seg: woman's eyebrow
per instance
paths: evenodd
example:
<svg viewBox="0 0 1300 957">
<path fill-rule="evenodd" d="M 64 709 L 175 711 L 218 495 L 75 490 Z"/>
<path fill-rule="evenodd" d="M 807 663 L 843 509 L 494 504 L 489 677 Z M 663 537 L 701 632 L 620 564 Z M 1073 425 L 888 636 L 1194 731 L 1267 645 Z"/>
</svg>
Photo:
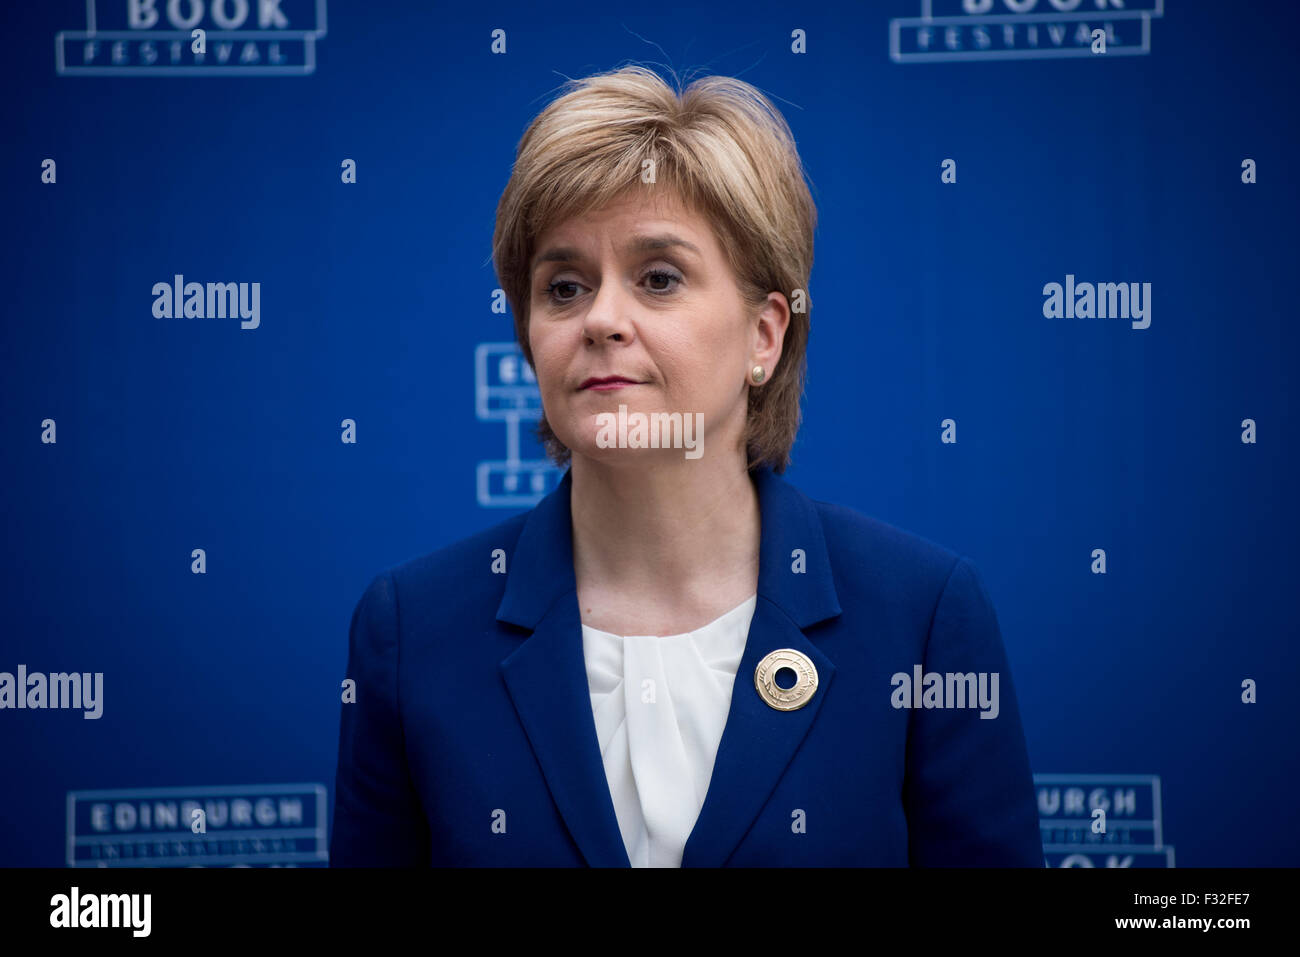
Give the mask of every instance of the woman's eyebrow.
<svg viewBox="0 0 1300 957">
<path fill-rule="evenodd" d="M 639 252 L 652 251 L 674 247 L 682 247 L 690 250 L 702 257 L 702 252 L 697 246 L 675 235 L 666 233 L 662 234 L 634 236 L 624 246 L 627 251 Z"/>
<path fill-rule="evenodd" d="M 693 243 L 672 234 L 636 235 L 623 245 L 626 252 L 642 252 L 655 251 L 675 247 L 681 247 L 692 251 L 698 256 L 704 257 L 702 251 Z M 576 262 L 584 259 L 583 253 L 576 247 L 553 247 L 537 254 L 534 258 L 530 273 L 540 265 L 547 262 Z"/>
</svg>

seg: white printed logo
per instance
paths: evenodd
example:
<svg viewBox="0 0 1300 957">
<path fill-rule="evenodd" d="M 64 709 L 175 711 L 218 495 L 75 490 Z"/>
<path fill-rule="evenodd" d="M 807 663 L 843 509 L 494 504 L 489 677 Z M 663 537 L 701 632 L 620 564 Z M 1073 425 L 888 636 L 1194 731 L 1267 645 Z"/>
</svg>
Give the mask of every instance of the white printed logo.
<svg viewBox="0 0 1300 957">
<path fill-rule="evenodd" d="M 557 486 L 563 474 L 549 459 L 520 459 L 520 434 L 522 421 L 539 421 L 543 411 L 539 388 L 533 371 L 515 342 L 480 343 L 475 350 L 475 409 L 478 420 L 504 422 L 506 426 L 506 459 L 478 462 L 476 476 L 477 501 L 481 507 L 532 507 Z"/>
<path fill-rule="evenodd" d="M 900 63 L 1088 57 L 1103 59 L 1109 56 L 1150 54 L 1151 19 L 1163 17 L 1164 0 L 921 0 L 921 16 L 890 19 L 889 45 L 891 60 Z"/>
<path fill-rule="evenodd" d="M 316 69 L 315 43 L 327 34 L 326 0 L 86 0 L 86 30 L 59 31 L 55 37 L 56 73 L 62 75 L 230 76 L 310 75 Z"/>
</svg>

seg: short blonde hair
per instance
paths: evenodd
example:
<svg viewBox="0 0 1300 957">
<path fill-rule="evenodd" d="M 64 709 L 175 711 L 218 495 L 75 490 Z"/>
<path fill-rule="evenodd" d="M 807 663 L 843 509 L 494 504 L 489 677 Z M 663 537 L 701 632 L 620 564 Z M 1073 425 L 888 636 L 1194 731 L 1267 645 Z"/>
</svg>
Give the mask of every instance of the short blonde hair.
<svg viewBox="0 0 1300 957">
<path fill-rule="evenodd" d="M 708 75 L 675 90 L 652 70 L 635 65 L 565 83 L 567 89 L 533 120 L 519 142 L 512 173 L 498 204 L 492 254 L 499 281 L 513 312 L 517 340 L 530 366 L 533 361 L 528 335 L 531 280 L 529 268 L 539 235 L 573 216 L 597 210 L 639 188 L 645 161 L 652 160 L 656 184 L 673 189 L 686 207 L 710 221 L 747 304 L 757 310 L 771 291 L 781 291 L 793 305 L 780 360 L 762 387 L 750 387 L 745 439 L 749 469 L 767 465 L 781 473 L 787 466 L 800 421 L 811 305 L 808 296 L 816 212 L 790 128 L 776 107 L 753 86 L 734 78 Z M 537 430 L 554 462 L 563 466 L 571 456 L 542 416 Z"/>
</svg>

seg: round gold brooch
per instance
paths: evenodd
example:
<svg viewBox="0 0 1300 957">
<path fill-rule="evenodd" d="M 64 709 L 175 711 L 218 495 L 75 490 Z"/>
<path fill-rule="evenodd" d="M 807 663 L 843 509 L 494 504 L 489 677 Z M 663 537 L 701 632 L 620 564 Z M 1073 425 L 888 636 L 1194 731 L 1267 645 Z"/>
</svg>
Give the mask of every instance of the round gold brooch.
<svg viewBox="0 0 1300 957">
<path fill-rule="evenodd" d="M 805 655 L 795 649 L 785 648 L 771 652 L 760 661 L 755 672 L 755 684 L 758 694 L 766 704 L 777 710 L 790 711 L 802 708 L 810 701 L 818 686 L 818 675 L 813 662 Z M 794 673 L 795 679 L 791 687 L 783 687 L 776 682 L 777 673 L 787 668 Z"/>
</svg>

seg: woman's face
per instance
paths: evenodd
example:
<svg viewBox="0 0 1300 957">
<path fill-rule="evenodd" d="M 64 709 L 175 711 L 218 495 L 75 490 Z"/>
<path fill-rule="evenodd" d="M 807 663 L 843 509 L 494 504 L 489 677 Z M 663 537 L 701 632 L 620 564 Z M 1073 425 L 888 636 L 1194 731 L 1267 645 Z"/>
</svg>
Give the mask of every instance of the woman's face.
<svg viewBox="0 0 1300 957">
<path fill-rule="evenodd" d="M 772 292 L 759 313 L 748 308 L 708 221 L 688 211 L 667 191 L 652 198 L 629 198 L 560 224 L 539 236 L 532 265 L 529 339 L 546 416 L 554 433 L 574 453 L 610 463 L 645 462 L 645 456 L 685 456 L 682 449 L 609 448 L 609 432 L 598 442 L 602 413 L 617 413 L 623 405 L 631 423 L 635 413 L 677 413 L 703 425 L 703 455 L 726 455 L 741 446 L 747 405 L 747 373 L 756 363 L 764 366 L 768 379 L 774 370 L 789 312 L 784 295 Z M 594 384 L 616 376 L 626 381 Z"/>
</svg>

